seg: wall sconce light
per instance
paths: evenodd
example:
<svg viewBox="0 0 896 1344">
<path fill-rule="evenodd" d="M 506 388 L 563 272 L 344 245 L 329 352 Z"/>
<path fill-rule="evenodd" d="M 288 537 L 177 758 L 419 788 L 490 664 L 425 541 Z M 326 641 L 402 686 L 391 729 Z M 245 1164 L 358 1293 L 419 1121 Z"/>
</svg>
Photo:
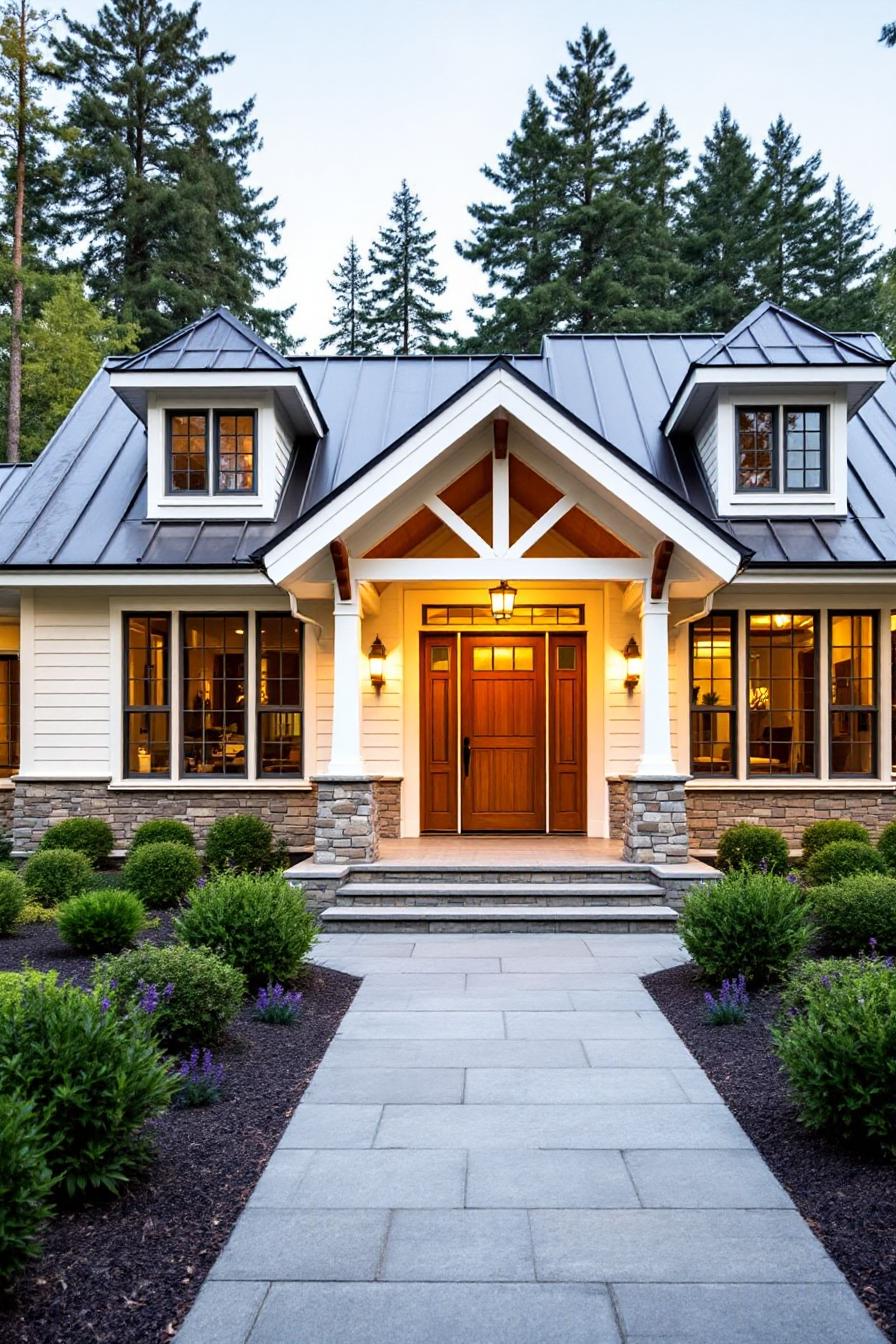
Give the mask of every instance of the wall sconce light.
<svg viewBox="0 0 896 1344">
<path fill-rule="evenodd" d="M 378 695 L 385 684 L 385 663 L 387 652 L 385 645 L 378 634 L 371 645 L 368 656 L 369 663 L 370 682 Z"/>
<path fill-rule="evenodd" d="M 636 639 L 632 636 L 628 641 L 623 651 L 626 667 L 626 673 L 624 681 L 624 686 L 630 698 L 640 681 L 640 668 L 641 652 Z"/>
<path fill-rule="evenodd" d="M 489 589 L 489 593 L 492 613 L 494 620 L 500 622 L 509 620 L 513 614 L 517 590 L 503 579 L 498 585 Z"/>
</svg>

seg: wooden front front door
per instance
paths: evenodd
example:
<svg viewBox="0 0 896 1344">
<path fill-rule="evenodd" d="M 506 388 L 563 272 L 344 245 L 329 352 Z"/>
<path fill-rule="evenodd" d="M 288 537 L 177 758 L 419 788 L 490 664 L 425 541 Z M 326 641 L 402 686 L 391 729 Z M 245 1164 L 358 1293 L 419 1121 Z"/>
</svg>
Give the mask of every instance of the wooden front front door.
<svg viewBox="0 0 896 1344">
<path fill-rule="evenodd" d="M 542 635 L 461 635 L 461 822 L 463 831 L 536 832 L 546 830 L 545 793 L 545 641 Z"/>
</svg>

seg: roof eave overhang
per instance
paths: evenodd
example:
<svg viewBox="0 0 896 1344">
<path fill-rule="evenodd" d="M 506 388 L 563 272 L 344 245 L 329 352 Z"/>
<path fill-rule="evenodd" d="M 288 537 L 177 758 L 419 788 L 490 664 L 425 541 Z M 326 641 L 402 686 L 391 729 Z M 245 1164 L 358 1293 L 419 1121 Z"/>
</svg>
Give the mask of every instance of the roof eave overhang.
<svg viewBox="0 0 896 1344">
<path fill-rule="evenodd" d="M 262 368 L 174 370 L 128 370 L 113 367 L 109 371 L 110 386 L 141 421 L 146 422 L 149 392 L 172 392 L 243 391 L 254 393 L 260 390 L 272 390 L 298 433 L 312 434 L 319 439 L 327 433 L 327 425 L 301 369 L 296 368 L 280 369 Z"/>
</svg>

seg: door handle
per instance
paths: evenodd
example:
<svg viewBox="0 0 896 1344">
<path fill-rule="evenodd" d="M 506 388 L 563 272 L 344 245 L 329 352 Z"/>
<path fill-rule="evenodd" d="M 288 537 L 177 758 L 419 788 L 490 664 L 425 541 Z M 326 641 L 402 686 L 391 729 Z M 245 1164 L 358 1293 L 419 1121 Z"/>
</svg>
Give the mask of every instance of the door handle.
<svg viewBox="0 0 896 1344">
<path fill-rule="evenodd" d="M 463 755 L 463 771 L 465 777 L 469 777 L 470 766 L 472 750 L 471 745 L 471 739 L 464 736 L 462 749 Z"/>
</svg>

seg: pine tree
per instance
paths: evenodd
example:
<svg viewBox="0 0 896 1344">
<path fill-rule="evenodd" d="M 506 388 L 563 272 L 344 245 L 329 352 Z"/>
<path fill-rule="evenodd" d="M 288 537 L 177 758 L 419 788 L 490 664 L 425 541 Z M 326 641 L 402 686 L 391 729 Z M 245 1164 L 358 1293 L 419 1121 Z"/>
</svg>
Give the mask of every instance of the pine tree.
<svg viewBox="0 0 896 1344">
<path fill-rule="evenodd" d="M 827 330 L 840 331 L 860 330 L 874 325 L 878 285 L 875 261 L 878 251 L 872 244 L 877 232 L 871 208 L 863 211 L 847 191 L 842 179 L 838 176 L 828 212 L 824 241 L 824 251 L 818 296 L 806 307 L 807 315 Z"/>
<path fill-rule="evenodd" d="M 798 310 L 818 294 L 823 260 L 827 205 L 822 196 L 827 177 L 821 170 L 821 156 L 817 152 L 802 159 L 800 138 L 780 114 L 771 125 L 764 142 L 762 181 L 766 199 L 764 215 L 761 222 L 763 254 L 756 271 L 757 287 L 764 298 Z"/>
<path fill-rule="evenodd" d="M 537 351 L 543 333 L 558 326 L 558 252 L 556 235 L 563 204 L 559 169 L 561 142 L 550 126 L 548 109 L 535 90 L 530 88 L 518 131 L 512 133 L 494 168 L 485 165 L 481 170 L 486 180 L 504 194 L 505 201 L 477 203 L 467 207 L 475 226 L 470 241 L 456 244 L 459 255 L 482 266 L 491 292 L 476 297 L 476 309 L 470 312 L 476 325 L 476 336 L 463 344 L 473 349 Z"/>
<path fill-rule="evenodd" d="M 624 261 L 631 304 L 627 324 L 630 330 L 667 331 L 680 329 L 684 320 L 681 295 L 691 273 L 680 257 L 679 234 L 685 190 L 684 179 L 689 160 L 688 151 L 679 147 L 680 133 L 664 105 L 659 111 L 649 131 L 634 144 L 630 160 L 627 193 L 641 211 L 637 246 Z"/>
<path fill-rule="evenodd" d="M 156 340 L 221 302 L 274 340 L 285 341 L 288 312 L 258 307 L 258 294 L 282 280 L 286 264 L 266 250 L 280 241 L 280 224 L 271 213 L 277 201 L 264 199 L 248 183 L 248 160 L 261 145 L 251 99 L 233 111 L 215 109 L 208 81 L 232 62 L 232 55 L 204 51 L 207 33 L 198 24 L 198 0 L 180 12 L 165 0 L 107 0 L 93 26 L 68 19 L 68 33 L 54 44 L 58 80 L 72 92 L 66 117 L 73 136 L 67 153 L 69 237 L 84 244 L 83 264 L 92 294 L 123 320 L 138 322 L 144 341 Z"/>
<path fill-rule="evenodd" d="M 363 264 L 360 251 L 352 237 L 344 257 L 335 270 L 329 285 L 336 297 L 330 324 L 332 331 L 321 340 L 321 348 L 335 347 L 335 352 L 340 355 L 362 355 L 374 352 L 375 346 L 371 333 L 372 300 L 371 279 Z"/>
<path fill-rule="evenodd" d="M 634 80 L 624 64 L 618 66 L 615 52 L 604 28 L 594 33 L 586 23 L 577 40 L 566 45 L 571 64 L 562 66 L 546 85 L 555 128 L 563 143 L 561 164 L 564 210 L 558 231 L 566 325 L 577 332 L 624 325 L 619 316 L 631 305 L 631 296 L 621 279 L 621 270 L 637 244 L 640 211 L 625 190 L 628 149 L 624 134 L 646 111 L 645 105 L 625 106 Z"/>
<path fill-rule="evenodd" d="M 761 221 L 764 211 L 766 194 L 748 138 L 743 134 L 728 108 L 724 106 L 710 136 L 706 140 L 689 190 L 686 214 L 682 227 L 681 256 L 693 270 L 685 294 L 690 325 L 702 330 L 725 332 L 757 303 L 756 270 L 762 255 Z"/>
<path fill-rule="evenodd" d="M 388 220 L 371 249 L 369 259 L 373 275 L 378 282 L 373 317 L 373 327 L 378 344 L 399 354 L 431 350 L 449 338 L 445 328 L 450 320 L 450 313 L 438 309 L 433 301 L 445 292 L 446 280 L 437 274 L 434 253 L 435 232 L 425 229 L 426 221 L 417 196 L 411 191 L 405 179 L 394 196 Z"/>
</svg>

